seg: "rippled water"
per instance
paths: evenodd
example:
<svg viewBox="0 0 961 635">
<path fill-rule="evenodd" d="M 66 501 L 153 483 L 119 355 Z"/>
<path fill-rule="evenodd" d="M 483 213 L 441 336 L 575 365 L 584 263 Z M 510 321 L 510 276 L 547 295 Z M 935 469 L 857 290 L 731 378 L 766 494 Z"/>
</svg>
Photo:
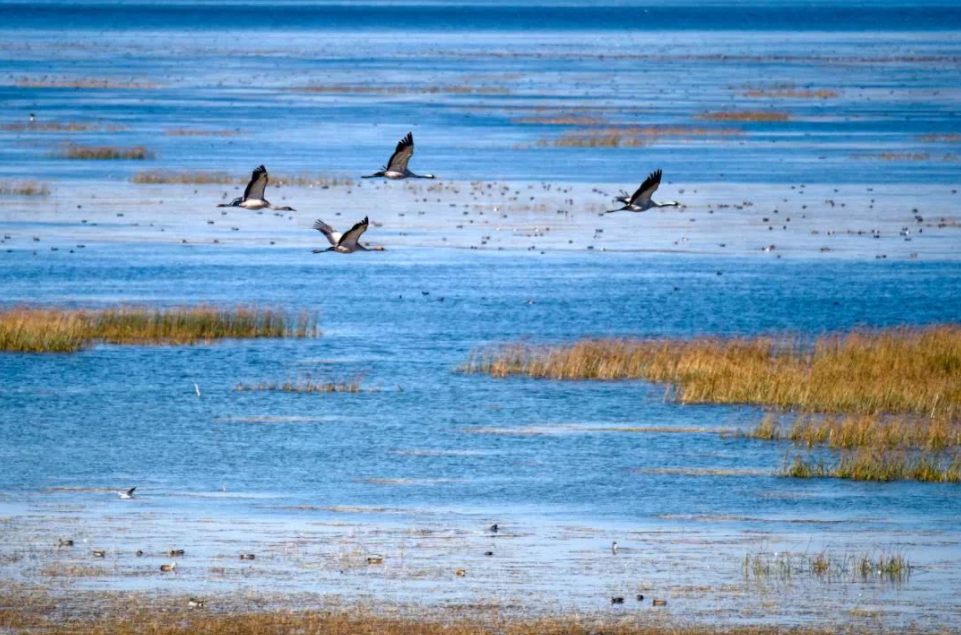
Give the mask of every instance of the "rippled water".
<svg viewBox="0 0 961 635">
<path fill-rule="evenodd" d="M 559 341 L 593 335 L 814 334 L 857 327 L 958 321 L 961 316 L 956 141 L 922 135 L 957 133 L 961 14 L 955 7 L 745 5 L 528 8 L 496 3 L 452 9 L 437 5 L 357 7 L 210 5 L 160 10 L 136 4 L 32 7 L 0 4 L 0 181 L 34 179 L 51 185 L 47 198 L 0 196 L 0 303 L 66 306 L 248 304 L 318 312 L 324 334 L 317 339 L 220 343 L 182 348 L 101 346 L 75 355 L 0 355 L 0 506 L 6 551 L 36 558 L 0 561 L 4 579 L 37 579 L 33 561 L 83 561 L 88 546 L 111 550 L 111 575 L 77 582 L 92 588 L 171 588 L 153 574 L 166 548 L 187 547 L 177 583 L 193 590 L 285 589 L 443 604 L 493 596 L 529 611 L 543 606 L 595 610 L 615 595 L 648 589 L 670 596 L 678 618 L 806 623 L 840 611 L 851 622 L 938 625 L 957 610 L 961 499 L 956 485 L 787 480 L 774 474 L 794 448 L 730 435 L 760 420 L 757 408 L 674 405 L 663 387 L 636 382 L 565 383 L 468 375 L 456 371 L 478 347 L 512 340 Z M 408 128 L 418 140 L 412 169 L 441 175 L 449 189 L 359 185 L 273 190 L 299 209 L 288 218 L 238 211 L 223 219 L 211 207 L 235 186 L 133 185 L 129 177 L 144 169 L 201 169 L 243 174 L 262 161 L 276 174 L 306 172 L 353 178 L 378 167 Z M 824 551 L 836 554 L 901 551 L 917 565 L 909 581 L 801 579 L 775 589 L 743 578 L 745 554 Z M 611 125 L 688 127 L 633 148 L 553 148 L 557 137 L 591 127 L 533 122 L 568 115 Z M 689 203 L 682 212 L 599 219 L 593 214 L 655 166 L 666 170 L 661 195 Z M 366 236 L 389 251 L 343 257 L 309 254 L 315 215 L 343 226 L 365 213 L 382 224 Z M 309 395 L 237 392 L 238 383 L 362 378 L 370 393 Z M 146 146 L 157 154 L 148 161 L 67 161 L 56 154 L 64 142 Z M 770 109 L 790 113 L 787 122 L 714 122 L 698 117 L 716 111 Z M 17 128 L 31 111 L 39 122 L 88 122 L 99 129 L 69 133 Z M 61 535 L 83 536 L 83 551 L 52 553 Z M 374 552 L 388 554 L 383 575 L 357 564 Z M 257 550 L 260 560 L 243 571 L 232 561 L 240 550 Z M 501 197 L 468 182 L 497 180 L 513 190 Z M 831 97 L 771 97 L 778 91 L 831 91 Z M 237 133 L 194 137 L 164 134 L 178 128 Z M 134 485 L 141 500 L 118 501 L 112 490 Z M 113 82 L 109 88 L 63 87 L 90 78 Z M 786 258 L 762 257 L 758 249 L 773 240 Z M 456 587 L 448 579 L 460 564 L 472 573 Z M 505 528 L 497 538 L 484 529 L 495 521 Z"/>
</svg>

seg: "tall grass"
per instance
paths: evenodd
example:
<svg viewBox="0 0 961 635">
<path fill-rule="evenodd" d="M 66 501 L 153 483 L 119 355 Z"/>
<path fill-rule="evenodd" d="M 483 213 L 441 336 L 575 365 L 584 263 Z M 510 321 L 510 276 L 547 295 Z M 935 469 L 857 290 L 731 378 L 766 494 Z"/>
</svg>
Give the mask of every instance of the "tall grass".
<svg viewBox="0 0 961 635">
<path fill-rule="evenodd" d="M 125 307 L 99 311 L 17 308 L 0 311 L 0 351 L 38 353 L 56 352 L 67 353 L 82 350 L 98 342 L 117 344 L 185 345 L 230 338 L 313 337 L 318 333 L 316 318 L 308 313 L 290 315 L 283 311 L 252 308 L 221 309 L 207 306 L 156 310 L 146 307 Z"/>
<path fill-rule="evenodd" d="M 828 581 L 849 581 L 854 582 L 875 580 L 887 582 L 900 583 L 905 581 L 910 577 L 911 565 L 906 557 L 898 551 L 887 552 L 851 554 L 836 554 L 825 551 L 814 553 L 795 553 L 787 552 L 746 554 L 742 566 L 744 578 L 762 581 L 768 578 L 787 579 L 803 576 L 808 576 Z"/>
<path fill-rule="evenodd" d="M 948 324 L 923 328 L 896 328 L 818 337 L 813 343 L 760 337 L 740 339 L 702 338 L 687 340 L 590 339 L 560 346 L 509 345 L 472 354 L 463 371 L 488 373 L 496 377 L 518 375 L 559 380 L 605 380 L 638 379 L 672 384 L 675 396 L 680 403 L 759 404 L 784 409 L 858 414 L 907 413 L 957 420 L 961 412 L 961 325 Z"/>
<path fill-rule="evenodd" d="M 33 181 L 27 181 L 23 182 L 0 182 L 0 195 L 31 196 L 45 196 L 49 195 L 50 191 L 49 187 L 44 183 Z"/>
<path fill-rule="evenodd" d="M 294 382 L 289 381 L 280 383 L 264 382 L 253 384 L 237 384 L 235 390 L 239 392 L 284 392 L 302 394 L 329 393 L 357 393 L 364 392 L 362 385 L 363 377 L 357 377 L 351 380 L 340 382 L 316 382 L 309 380 Z"/>
<path fill-rule="evenodd" d="M 752 438 L 768 440 L 789 440 L 808 447 L 825 445 L 833 449 L 852 449 L 860 447 L 873 447 L 885 449 L 909 448 L 936 452 L 961 446 L 961 422 L 943 417 L 932 418 L 912 415 L 890 416 L 867 414 L 842 416 L 830 415 L 797 415 L 789 425 L 782 425 L 780 416 L 768 413 L 757 426 L 745 435 Z"/>
<path fill-rule="evenodd" d="M 721 111 L 719 112 L 710 112 L 699 115 L 700 119 L 715 121 L 748 122 L 780 122 L 789 121 L 791 117 L 788 113 L 777 111 Z"/>
<path fill-rule="evenodd" d="M 944 483 L 961 483 L 961 455 L 948 456 L 925 453 L 912 453 L 904 451 L 887 451 L 874 448 L 860 448 L 854 451 L 842 453 L 839 460 L 831 464 L 821 460 L 797 456 L 790 462 L 786 461 L 780 475 L 798 478 L 818 478 L 825 477 L 864 481 L 885 482 L 903 480 Z"/>
<path fill-rule="evenodd" d="M 154 153 L 143 146 L 124 147 L 116 146 L 90 146 L 74 144 L 67 144 L 60 153 L 63 158 L 74 160 L 145 160 L 153 157 Z"/>
</svg>

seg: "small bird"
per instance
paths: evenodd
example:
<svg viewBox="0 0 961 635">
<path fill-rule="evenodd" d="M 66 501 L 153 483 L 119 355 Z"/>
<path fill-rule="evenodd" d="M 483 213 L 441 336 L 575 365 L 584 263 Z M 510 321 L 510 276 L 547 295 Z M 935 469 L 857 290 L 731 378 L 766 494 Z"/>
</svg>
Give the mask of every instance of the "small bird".
<svg viewBox="0 0 961 635">
<path fill-rule="evenodd" d="M 267 170 L 263 164 L 253 170 L 251 179 L 245 189 L 243 196 L 236 198 L 229 203 L 222 203 L 217 205 L 217 207 L 240 207 L 251 210 L 255 210 L 270 209 L 278 211 L 297 211 L 292 208 L 287 206 L 275 206 L 265 199 L 265 189 L 269 180 Z"/>
<path fill-rule="evenodd" d="M 346 232 L 342 233 L 336 231 L 318 218 L 313 225 L 313 228 L 325 235 L 332 246 L 326 249 L 314 249 L 313 254 L 332 251 L 342 253 L 352 253 L 356 251 L 384 251 L 383 247 L 366 247 L 359 242 L 360 237 L 367 229 L 370 223 L 367 216 L 362 221 L 358 222 Z"/>
<path fill-rule="evenodd" d="M 176 561 L 170 564 L 162 564 L 160 567 L 160 571 L 165 572 L 170 572 L 174 571 L 177 565 Z"/>
<path fill-rule="evenodd" d="M 637 594 L 636 599 L 637 601 L 642 602 L 644 599 L 644 595 L 642 594 Z"/>
<path fill-rule="evenodd" d="M 466 569 L 456 569 L 455 571 L 455 575 L 459 577 L 463 577 L 467 575 Z"/>
<path fill-rule="evenodd" d="M 665 606 L 667 605 L 667 601 L 662 599 L 653 599 L 652 601 L 652 605 L 655 606 Z"/>
<path fill-rule="evenodd" d="M 105 558 L 106 552 L 103 550 L 93 550 L 92 553 L 93 556 L 99 558 Z"/>
<path fill-rule="evenodd" d="M 31 113 L 33 112 L 29 113 L 29 121 L 30 123 L 34 123 L 36 119 L 35 113 Z"/>
<path fill-rule="evenodd" d="M 379 171 L 369 175 L 362 176 L 362 178 L 376 178 L 381 177 L 394 180 L 409 178 L 420 178 L 433 179 L 436 177 L 432 174 L 419 175 L 410 171 L 407 167 L 408 163 L 414 152 L 414 142 L 411 131 L 406 136 L 399 141 L 394 152 L 386 165 Z"/>
<path fill-rule="evenodd" d="M 367 563 L 370 565 L 379 565 L 384 563 L 384 558 L 381 556 L 372 556 L 367 558 Z"/>
<path fill-rule="evenodd" d="M 144 554 L 145 553 L 141 550 L 137 550 L 134 554 L 138 557 L 142 557 Z"/>
<path fill-rule="evenodd" d="M 616 596 L 611 598 L 611 604 L 624 604 L 625 598 L 620 596 Z"/>
<path fill-rule="evenodd" d="M 494 523 L 496 524 L 491 525 L 489 529 L 493 533 L 498 533 L 499 529 L 498 523 Z"/>
<path fill-rule="evenodd" d="M 241 554 L 240 556 L 240 560 L 254 560 L 255 558 L 255 554 Z"/>
<path fill-rule="evenodd" d="M 494 554 L 494 552 L 492 551 L 487 551 L 483 554 L 486 556 L 493 556 Z"/>
<path fill-rule="evenodd" d="M 617 555 L 618 551 L 618 543 L 615 541 L 613 541 L 611 547 L 611 551 L 613 555 Z"/>
<path fill-rule="evenodd" d="M 117 492 L 119 499 L 134 499 L 134 493 L 137 488 L 138 487 L 134 487 L 127 490 Z"/>
<path fill-rule="evenodd" d="M 74 541 L 71 539 L 60 539 L 59 538 L 57 547 L 70 547 L 74 546 Z"/>
<path fill-rule="evenodd" d="M 194 609 L 201 608 L 205 608 L 205 604 L 206 604 L 205 600 L 192 597 L 188 599 L 188 607 Z"/>
<path fill-rule="evenodd" d="M 651 173 L 635 192 L 633 195 L 620 197 L 616 200 L 625 204 L 622 208 L 606 211 L 601 215 L 620 211 L 642 212 L 655 207 L 661 207 L 678 206 L 679 202 L 671 201 L 663 203 L 658 203 L 652 200 L 652 195 L 658 188 L 661 181 L 662 171 L 659 169 Z"/>
<path fill-rule="evenodd" d="M 180 556 L 184 556 L 186 552 L 182 549 L 173 549 L 175 550 L 170 550 L 168 555 L 171 557 Z"/>
</svg>

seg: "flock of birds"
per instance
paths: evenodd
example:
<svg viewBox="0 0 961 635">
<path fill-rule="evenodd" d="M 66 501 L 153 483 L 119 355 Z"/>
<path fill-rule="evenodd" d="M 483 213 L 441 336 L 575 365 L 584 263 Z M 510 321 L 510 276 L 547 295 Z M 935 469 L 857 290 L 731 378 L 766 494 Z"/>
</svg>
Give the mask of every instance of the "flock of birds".
<svg viewBox="0 0 961 635">
<path fill-rule="evenodd" d="M 324 235 L 331 246 L 324 249 L 314 249 L 313 253 L 333 252 L 340 253 L 352 253 L 358 251 L 383 251 L 384 247 L 370 247 L 361 243 L 360 239 L 369 226 L 369 218 L 365 217 L 346 231 L 339 232 L 319 218 L 312 227 Z M 220 203 L 217 207 L 238 207 L 250 210 L 296 211 L 293 207 L 273 205 L 266 198 L 265 193 L 269 180 L 268 172 L 263 164 L 254 169 L 243 195 L 227 203 Z M 436 178 L 434 174 L 416 174 L 407 167 L 414 153 L 414 138 L 409 131 L 397 144 L 395 150 L 385 165 L 380 170 L 361 178 L 383 178 L 393 180 L 400 180 L 409 178 L 428 179 Z M 654 208 L 679 206 L 678 201 L 656 202 L 651 198 L 661 183 L 662 171 L 658 169 L 650 174 L 632 195 L 623 194 L 616 199 L 623 207 L 606 211 L 601 214 L 624 211 L 641 212 Z"/>
</svg>

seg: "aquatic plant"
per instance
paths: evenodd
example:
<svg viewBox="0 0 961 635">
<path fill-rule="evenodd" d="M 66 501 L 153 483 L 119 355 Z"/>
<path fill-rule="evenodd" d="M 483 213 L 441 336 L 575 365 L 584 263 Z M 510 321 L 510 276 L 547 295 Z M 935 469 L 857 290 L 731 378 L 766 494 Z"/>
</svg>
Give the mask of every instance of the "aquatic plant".
<svg viewBox="0 0 961 635">
<path fill-rule="evenodd" d="M 941 416 L 934 418 L 923 416 L 888 416 L 877 414 L 868 414 L 844 416 L 807 414 L 795 416 L 790 425 L 781 426 L 781 416 L 769 412 L 754 429 L 746 433 L 748 437 L 766 440 L 789 440 L 808 447 L 825 445 L 833 449 L 850 449 L 867 446 L 891 449 L 900 448 L 924 449 L 935 452 L 961 446 L 961 421 Z"/>
<path fill-rule="evenodd" d="M 64 88 L 87 89 L 150 89 L 158 87 L 155 83 L 140 81 L 131 81 L 89 77 L 79 78 L 69 78 L 45 76 L 43 77 L 21 77 L 17 79 L 17 86 L 24 88 Z"/>
<path fill-rule="evenodd" d="M 848 553 L 840 554 L 823 551 L 812 553 L 777 552 L 769 553 L 746 554 L 742 564 L 742 571 L 745 578 L 761 581 L 771 577 L 783 580 L 805 576 L 827 581 L 847 581 L 851 582 L 876 581 L 899 583 L 906 581 L 910 574 L 912 568 L 906 557 L 897 550 L 866 553 Z"/>
<path fill-rule="evenodd" d="M 721 111 L 715 112 L 703 113 L 697 117 L 704 120 L 717 121 L 754 122 L 783 122 L 791 120 L 790 114 L 779 111 Z"/>
<path fill-rule="evenodd" d="M 204 136 L 213 136 L 222 137 L 235 136 L 241 134 L 239 130 L 235 129 L 196 129 L 179 127 L 181 128 L 166 129 L 163 133 L 167 136 L 189 137 Z"/>
<path fill-rule="evenodd" d="M 240 185 L 248 182 L 249 176 L 242 176 L 232 175 L 225 172 L 152 170 L 145 170 L 137 173 L 131 178 L 132 182 L 139 184 L 236 184 Z M 270 185 L 278 187 L 286 186 L 321 187 L 350 186 L 354 184 L 353 179 L 322 174 L 305 174 L 287 176 L 280 176 L 270 175 Z"/>
<path fill-rule="evenodd" d="M 358 393 L 364 391 L 362 387 L 363 377 L 359 376 L 351 380 L 340 382 L 315 382 L 311 380 L 306 380 L 295 382 L 290 381 L 279 383 L 263 382 L 255 384 L 237 384 L 235 390 L 239 392 L 285 392 L 302 394 L 325 393 Z"/>
<path fill-rule="evenodd" d="M 797 455 L 789 464 L 786 460 L 780 475 L 797 478 L 818 478 L 825 477 L 864 481 L 886 482 L 900 480 L 913 480 L 922 482 L 961 483 L 961 455 L 948 455 L 926 452 L 885 451 L 874 448 L 860 448 L 854 451 L 843 452 L 839 460 L 832 465 L 827 463 L 822 459 L 806 459 Z"/>
<path fill-rule="evenodd" d="M 558 380 L 613 380 L 638 379 L 671 384 L 674 398 L 682 403 L 759 404 L 786 410 L 861 414 L 908 413 L 956 420 L 961 414 L 961 325 L 946 324 L 921 328 L 895 328 L 822 336 L 811 342 L 790 338 L 698 338 L 687 340 L 628 339 L 589 339 L 557 346 L 512 344 L 473 353 L 462 371 L 487 373 L 495 377 L 518 375 Z"/>
<path fill-rule="evenodd" d="M 60 154 L 64 158 L 75 160 L 144 160 L 153 158 L 154 153 L 143 146 L 124 147 L 114 146 L 89 146 L 73 144 L 67 144 Z"/>
<path fill-rule="evenodd" d="M 0 351 L 39 353 L 80 351 L 98 342 L 117 344 L 186 345 L 228 338 L 312 337 L 318 333 L 316 318 L 307 312 L 292 316 L 283 311 L 240 307 L 233 309 L 200 306 L 183 308 L 159 309 L 144 307 L 125 307 L 96 311 L 56 309 L 14 308 L 0 311 Z"/>
<path fill-rule="evenodd" d="M 0 182 L 0 195 L 31 196 L 45 196 L 49 195 L 50 191 L 49 187 L 44 183 L 33 181 L 26 181 L 22 182 Z"/>
<path fill-rule="evenodd" d="M 313 84 L 295 89 L 300 92 L 327 94 L 386 94 L 390 95 L 405 94 L 469 94 L 492 95 L 505 95 L 510 94 L 510 90 L 505 87 L 487 86 L 477 86 L 465 84 L 433 85 L 391 85 L 387 86 L 366 84 Z"/>
<path fill-rule="evenodd" d="M 833 90 L 819 89 L 821 90 L 801 89 L 776 89 L 770 90 L 754 89 L 746 92 L 744 96 L 755 98 L 759 97 L 777 99 L 830 99 L 838 96 L 838 92 Z"/>
<path fill-rule="evenodd" d="M 30 122 L 23 122 L 9 123 L 0 125 L 0 130 L 15 132 L 87 132 L 102 131 L 113 132 L 125 130 L 124 127 L 118 124 L 102 124 L 87 122 L 78 122 L 74 121 L 60 122 L 47 122 L 34 121 Z"/>
</svg>

